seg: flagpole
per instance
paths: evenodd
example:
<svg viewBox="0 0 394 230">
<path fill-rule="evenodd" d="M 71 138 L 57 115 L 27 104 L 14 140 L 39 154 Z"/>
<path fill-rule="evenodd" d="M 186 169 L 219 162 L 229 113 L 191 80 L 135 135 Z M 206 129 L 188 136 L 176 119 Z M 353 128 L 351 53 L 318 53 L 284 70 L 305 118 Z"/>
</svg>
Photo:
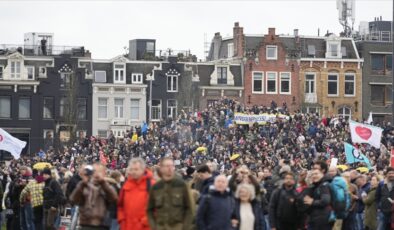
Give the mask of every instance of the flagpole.
<svg viewBox="0 0 394 230">
<path fill-rule="evenodd" d="M 391 23 L 391 36 L 392 52 L 394 55 L 394 45 L 393 41 L 394 41 L 393 37 L 394 33 L 394 0 L 391 2 L 393 3 L 392 7 L 393 11 L 393 16 L 392 14 L 393 19 Z M 392 102 L 394 102 L 394 90 L 393 88 L 394 84 L 394 71 L 392 71 Z M 394 125 L 394 103 L 392 103 L 392 125 Z M 394 64 L 394 60 L 392 57 L 392 67 Z"/>
</svg>

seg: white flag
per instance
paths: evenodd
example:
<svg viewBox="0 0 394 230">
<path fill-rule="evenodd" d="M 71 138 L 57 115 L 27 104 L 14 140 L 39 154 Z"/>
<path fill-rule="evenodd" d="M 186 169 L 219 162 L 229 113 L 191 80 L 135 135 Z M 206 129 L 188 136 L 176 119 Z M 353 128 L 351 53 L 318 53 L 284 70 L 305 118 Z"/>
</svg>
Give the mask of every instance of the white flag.
<svg viewBox="0 0 394 230">
<path fill-rule="evenodd" d="M 26 141 L 22 141 L 12 136 L 7 132 L 1 128 L 0 129 L 0 150 L 4 150 L 10 152 L 15 159 L 19 159 L 20 157 L 21 152 L 26 145 Z"/>
<path fill-rule="evenodd" d="M 350 129 L 352 141 L 354 143 L 367 143 L 371 145 L 376 148 L 380 148 L 381 139 L 382 133 L 383 130 L 380 128 L 375 126 L 369 125 L 364 124 L 353 121 L 349 121 L 350 127 Z"/>
<path fill-rule="evenodd" d="M 373 122 L 372 113 L 373 112 L 370 112 L 367 120 L 367 124 L 371 124 Z"/>
</svg>

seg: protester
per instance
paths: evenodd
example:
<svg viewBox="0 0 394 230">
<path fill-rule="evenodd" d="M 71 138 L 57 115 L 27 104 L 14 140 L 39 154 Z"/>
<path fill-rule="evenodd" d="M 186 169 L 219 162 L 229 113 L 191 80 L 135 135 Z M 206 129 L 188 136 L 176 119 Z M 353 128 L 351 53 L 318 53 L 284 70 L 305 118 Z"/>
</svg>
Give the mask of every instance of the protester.
<svg viewBox="0 0 394 230">
<path fill-rule="evenodd" d="M 378 176 L 373 174 L 370 180 L 370 184 L 371 186 L 369 192 L 368 190 L 368 194 L 363 196 L 363 202 L 365 205 L 365 215 L 364 222 L 365 230 L 373 230 L 377 228 L 377 213 L 376 194 L 376 190 L 380 180 Z"/>
<path fill-rule="evenodd" d="M 152 172 L 146 169 L 145 161 L 140 158 L 132 158 L 129 163 L 126 171 L 127 175 L 127 179 L 120 192 L 118 203 L 118 214 L 117 216 L 120 227 L 121 230 L 150 230 L 149 223 L 146 211 L 147 210 L 148 202 L 149 190 L 155 183 Z"/>
<path fill-rule="evenodd" d="M 235 206 L 234 199 L 228 189 L 228 181 L 224 175 L 220 175 L 215 178 L 214 185 L 210 187 L 209 193 L 203 196 L 199 204 L 197 215 L 197 228 L 200 230 L 226 230 L 231 229 L 231 222 L 232 212 Z M 253 214 L 248 220 L 253 226 L 254 220 Z M 238 227 L 238 221 L 234 219 L 233 227 Z"/>
<path fill-rule="evenodd" d="M 388 167 L 386 171 L 386 179 L 384 185 L 382 189 L 381 202 L 381 208 L 383 213 L 384 213 L 386 221 L 386 229 L 390 229 L 390 230 L 394 229 L 394 168 L 392 167 Z"/>
<path fill-rule="evenodd" d="M 193 225 L 194 211 L 194 203 L 188 186 L 182 179 L 175 175 L 175 168 L 174 161 L 170 158 L 164 158 L 159 162 L 161 180 L 152 186 L 149 193 L 149 199 L 147 211 L 148 211 L 149 224 L 152 229 L 175 230 L 192 229 Z"/>
<path fill-rule="evenodd" d="M 208 194 L 210 186 L 213 185 L 214 181 L 214 177 L 212 176 L 211 169 L 208 165 L 202 165 L 197 169 L 197 173 L 199 177 L 202 181 L 202 183 L 200 191 L 199 190 L 201 196 L 202 195 Z"/>
<path fill-rule="evenodd" d="M 367 196 L 368 193 L 370 188 L 370 184 L 367 180 L 367 176 L 365 175 L 361 175 L 357 177 L 356 182 L 356 183 L 358 187 L 358 196 L 357 207 L 356 220 L 357 230 L 364 230 L 364 218 L 365 214 L 364 212 L 365 206 L 363 202 L 363 198 Z"/>
<path fill-rule="evenodd" d="M 70 201 L 74 204 L 79 206 L 79 229 L 84 230 L 97 229 L 108 230 L 110 224 L 107 222 L 108 210 L 111 203 L 116 203 L 118 198 L 115 190 L 108 183 L 105 179 L 106 170 L 101 164 L 97 163 L 92 166 L 88 165 L 81 169 L 79 173 L 82 179 L 70 196 Z"/>
<path fill-rule="evenodd" d="M 52 172 L 49 168 L 45 168 L 42 173 L 45 181 L 45 184 L 43 192 L 43 199 L 44 217 L 43 215 L 44 223 L 44 228 L 48 230 L 56 230 L 56 220 L 58 217 L 60 210 L 60 206 L 65 203 L 65 198 L 60 185 L 52 176 Z"/>
</svg>

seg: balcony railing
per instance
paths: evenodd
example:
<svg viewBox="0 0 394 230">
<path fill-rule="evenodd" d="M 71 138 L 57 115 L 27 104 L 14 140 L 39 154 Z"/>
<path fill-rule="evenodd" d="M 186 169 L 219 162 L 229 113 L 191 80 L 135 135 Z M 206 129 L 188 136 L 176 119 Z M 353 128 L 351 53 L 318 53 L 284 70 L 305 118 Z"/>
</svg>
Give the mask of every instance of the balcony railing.
<svg viewBox="0 0 394 230">
<path fill-rule="evenodd" d="M 9 52 L 13 52 L 17 51 L 26 56 L 50 56 L 66 54 L 79 57 L 84 57 L 86 53 L 85 48 L 82 46 L 56 46 L 50 45 L 46 46 L 36 45 L 27 45 L 7 44 L 0 44 L 0 55 L 4 55 L 8 53 Z"/>
</svg>

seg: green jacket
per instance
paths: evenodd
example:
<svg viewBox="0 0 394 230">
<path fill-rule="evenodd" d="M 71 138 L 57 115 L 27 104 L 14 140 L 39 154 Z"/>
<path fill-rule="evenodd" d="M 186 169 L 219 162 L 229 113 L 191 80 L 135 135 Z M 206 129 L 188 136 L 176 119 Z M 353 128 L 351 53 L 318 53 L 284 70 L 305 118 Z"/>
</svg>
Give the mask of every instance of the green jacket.
<svg viewBox="0 0 394 230">
<path fill-rule="evenodd" d="M 162 180 L 153 185 L 149 193 L 149 200 L 147 210 L 150 225 L 151 229 L 172 229 L 187 230 L 193 228 L 194 208 L 194 204 L 188 186 L 182 179 L 175 177 L 170 181 L 166 182 Z"/>
<path fill-rule="evenodd" d="M 370 188 L 372 189 L 368 192 L 367 196 L 363 201 L 365 205 L 365 214 L 364 225 L 368 227 L 370 228 L 368 229 L 376 229 L 377 225 L 377 220 L 376 222 L 377 216 L 377 209 L 375 197 L 376 193 L 376 188 Z"/>
</svg>

